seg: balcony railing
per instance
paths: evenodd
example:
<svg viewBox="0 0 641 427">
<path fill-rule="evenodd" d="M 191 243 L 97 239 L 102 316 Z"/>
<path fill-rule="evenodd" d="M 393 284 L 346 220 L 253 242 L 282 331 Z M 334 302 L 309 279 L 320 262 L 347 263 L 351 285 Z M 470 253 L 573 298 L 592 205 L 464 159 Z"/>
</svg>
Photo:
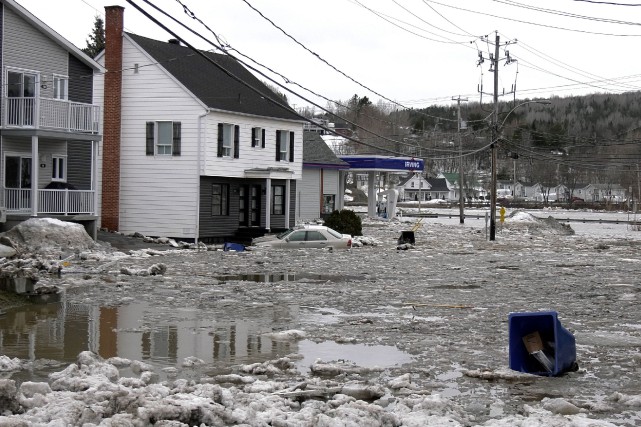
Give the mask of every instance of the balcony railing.
<svg viewBox="0 0 641 427">
<path fill-rule="evenodd" d="M 86 104 L 57 99 L 24 97 L 4 97 L 3 126 L 15 128 L 37 128 L 59 130 L 75 132 L 99 133 L 99 127 L 100 107 L 92 104 Z"/>
<path fill-rule="evenodd" d="M 48 189 L 47 189 L 38 189 L 38 214 L 59 214 L 63 215 L 78 214 L 95 214 L 94 197 L 95 192 L 91 190 Z M 4 200 L 7 213 L 32 214 L 32 192 L 28 189 L 4 189 Z"/>
</svg>

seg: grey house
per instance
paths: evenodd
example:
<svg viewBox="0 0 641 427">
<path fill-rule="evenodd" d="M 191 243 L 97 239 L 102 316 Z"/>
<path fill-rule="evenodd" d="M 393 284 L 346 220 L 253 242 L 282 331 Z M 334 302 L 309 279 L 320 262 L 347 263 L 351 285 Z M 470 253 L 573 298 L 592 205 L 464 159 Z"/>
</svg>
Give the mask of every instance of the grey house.
<svg viewBox="0 0 641 427">
<path fill-rule="evenodd" d="M 344 180 L 341 171 L 349 170 L 349 165 L 337 157 L 332 150 L 325 142 L 319 133 L 305 130 L 303 137 L 303 177 L 301 182 L 298 196 L 299 204 L 299 221 L 310 221 L 325 217 L 335 210 L 343 209 Z"/>
<path fill-rule="evenodd" d="M 51 217 L 83 223 L 94 236 L 97 217 L 97 160 L 98 144 L 101 138 L 99 123 L 100 109 L 93 102 L 93 75 L 103 68 L 13 0 L 0 0 L 0 48 L 2 100 L 0 107 L 0 212 L 3 221 L 0 225 L 2 231 L 31 217 Z"/>
</svg>

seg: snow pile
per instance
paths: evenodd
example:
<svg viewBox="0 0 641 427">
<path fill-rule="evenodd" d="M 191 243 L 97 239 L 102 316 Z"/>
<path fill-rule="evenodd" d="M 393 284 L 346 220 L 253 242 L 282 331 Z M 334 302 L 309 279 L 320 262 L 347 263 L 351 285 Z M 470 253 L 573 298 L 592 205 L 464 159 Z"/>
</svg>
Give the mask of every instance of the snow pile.
<svg viewBox="0 0 641 427">
<path fill-rule="evenodd" d="M 77 361 L 61 371 L 51 374 L 48 382 L 24 382 L 18 386 L 14 380 L 0 378 L 0 404 L 4 411 L 0 419 L 0 425 L 108 425 L 234 425 L 261 426 L 265 425 L 328 426 L 360 425 L 377 426 L 396 426 L 443 425 L 452 426 L 477 425 L 472 409 L 440 395 L 417 389 L 407 374 L 391 379 L 388 387 L 356 379 L 313 377 L 293 383 L 272 380 L 259 373 L 260 378 L 233 374 L 202 378 L 198 381 L 182 379 L 171 381 L 157 382 L 155 374 L 145 369 L 132 370 L 136 376 L 122 378 L 118 368 L 129 361 L 118 359 L 104 360 L 94 353 L 86 351 L 79 354 Z M 499 416 L 482 424 L 486 426 L 543 425 L 566 426 L 614 426 L 609 422 L 588 418 L 585 410 L 564 399 L 545 398 L 537 405 L 524 405 L 522 414 L 500 418 L 504 402 L 498 401 L 489 409 Z"/>
<path fill-rule="evenodd" d="M 352 242 L 352 246 L 354 247 L 371 246 L 378 246 L 382 244 L 383 243 L 379 240 L 373 237 L 369 236 L 353 236 Z"/>
<path fill-rule="evenodd" d="M 532 222 L 530 223 L 538 222 L 538 219 L 529 213 L 522 211 L 515 211 L 510 215 L 508 216 L 508 220 L 512 222 Z"/>
<path fill-rule="evenodd" d="M 536 235 L 573 235 L 574 231 L 569 224 L 562 223 L 551 217 L 543 219 L 538 218 L 527 212 L 517 210 L 510 214 L 500 226 L 504 229 L 510 231 Z"/>
<path fill-rule="evenodd" d="M 125 275 L 146 276 L 164 275 L 167 269 L 166 265 L 162 263 L 158 263 L 160 264 L 155 264 L 146 269 L 136 269 L 124 267 L 120 268 L 120 273 Z"/>
<path fill-rule="evenodd" d="M 67 251 L 75 252 L 94 248 L 95 244 L 93 240 L 87 233 L 82 225 L 70 222 L 66 222 L 51 218 L 31 218 L 14 227 L 10 230 L 2 234 L 4 242 L 9 241 L 14 249 L 20 254 L 29 253 L 48 254 L 52 252 Z"/>
<path fill-rule="evenodd" d="M 21 369 L 22 364 L 19 358 L 10 358 L 4 355 L 0 355 L 0 372 L 15 371 Z"/>
</svg>

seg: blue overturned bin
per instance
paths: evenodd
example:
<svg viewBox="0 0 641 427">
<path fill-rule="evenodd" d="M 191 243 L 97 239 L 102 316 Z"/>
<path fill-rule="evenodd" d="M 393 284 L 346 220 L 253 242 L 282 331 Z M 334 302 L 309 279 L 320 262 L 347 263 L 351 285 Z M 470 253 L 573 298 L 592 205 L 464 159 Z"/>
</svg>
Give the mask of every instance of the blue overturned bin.
<svg viewBox="0 0 641 427">
<path fill-rule="evenodd" d="M 563 327 L 558 319 L 558 313 L 554 311 L 510 313 L 508 317 L 509 329 L 509 367 L 516 371 L 545 376 L 556 376 L 568 371 L 576 369 L 576 347 L 575 338 L 568 330 Z M 542 350 L 543 356 L 540 352 L 531 353 L 523 340 L 533 336 L 540 337 L 540 342 L 543 346 Z M 548 370 L 544 366 L 549 362 Z M 543 364 L 541 358 L 545 359 Z"/>
<path fill-rule="evenodd" d="M 226 242 L 223 247 L 223 251 L 231 251 L 242 252 L 245 250 L 245 246 L 241 244 Z"/>
</svg>

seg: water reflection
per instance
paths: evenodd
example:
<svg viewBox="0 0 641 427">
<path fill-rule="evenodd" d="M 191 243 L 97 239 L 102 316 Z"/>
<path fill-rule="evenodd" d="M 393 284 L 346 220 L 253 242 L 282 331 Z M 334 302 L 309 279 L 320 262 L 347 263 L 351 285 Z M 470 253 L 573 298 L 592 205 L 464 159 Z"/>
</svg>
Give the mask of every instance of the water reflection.
<svg viewBox="0 0 641 427">
<path fill-rule="evenodd" d="M 97 306 L 69 303 L 63 299 L 61 303 L 27 306 L 7 311 L 0 319 L 0 354 L 30 362 L 28 370 L 3 374 L 19 381 L 44 381 L 50 372 L 60 371 L 60 364 L 65 365 L 75 362 L 80 351 L 90 350 L 105 358 L 118 357 L 150 363 L 159 371 L 168 367 L 178 368 L 181 378 L 199 374 L 198 368 L 182 367 L 183 361 L 192 356 L 203 360 L 202 371 L 210 374 L 231 372 L 234 365 L 262 362 L 291 354 L 302 354 L 303 358 L 298 365 L 303 373 L 318 356 L 326 361 L 342 359 L 354 361 L 361 366 L 391 366 L 411 361 L 409 356 L 394 347 L 337 344 L 332 342 L 316 343 L 306 340 L 299 342 L 273 340 L 264 332 L 270 332 L 274 319 L 289 319 L 299 324 L 299 307 L 295 305 L 256 308 L 235 318 L 224 317 L 218 318 L 194 308 L 173 309 L 170 313 L 142 301 L 120 306 Z M 43 361 L 56 361 L 60 363 L 43 363 Z"/>
</svg>

